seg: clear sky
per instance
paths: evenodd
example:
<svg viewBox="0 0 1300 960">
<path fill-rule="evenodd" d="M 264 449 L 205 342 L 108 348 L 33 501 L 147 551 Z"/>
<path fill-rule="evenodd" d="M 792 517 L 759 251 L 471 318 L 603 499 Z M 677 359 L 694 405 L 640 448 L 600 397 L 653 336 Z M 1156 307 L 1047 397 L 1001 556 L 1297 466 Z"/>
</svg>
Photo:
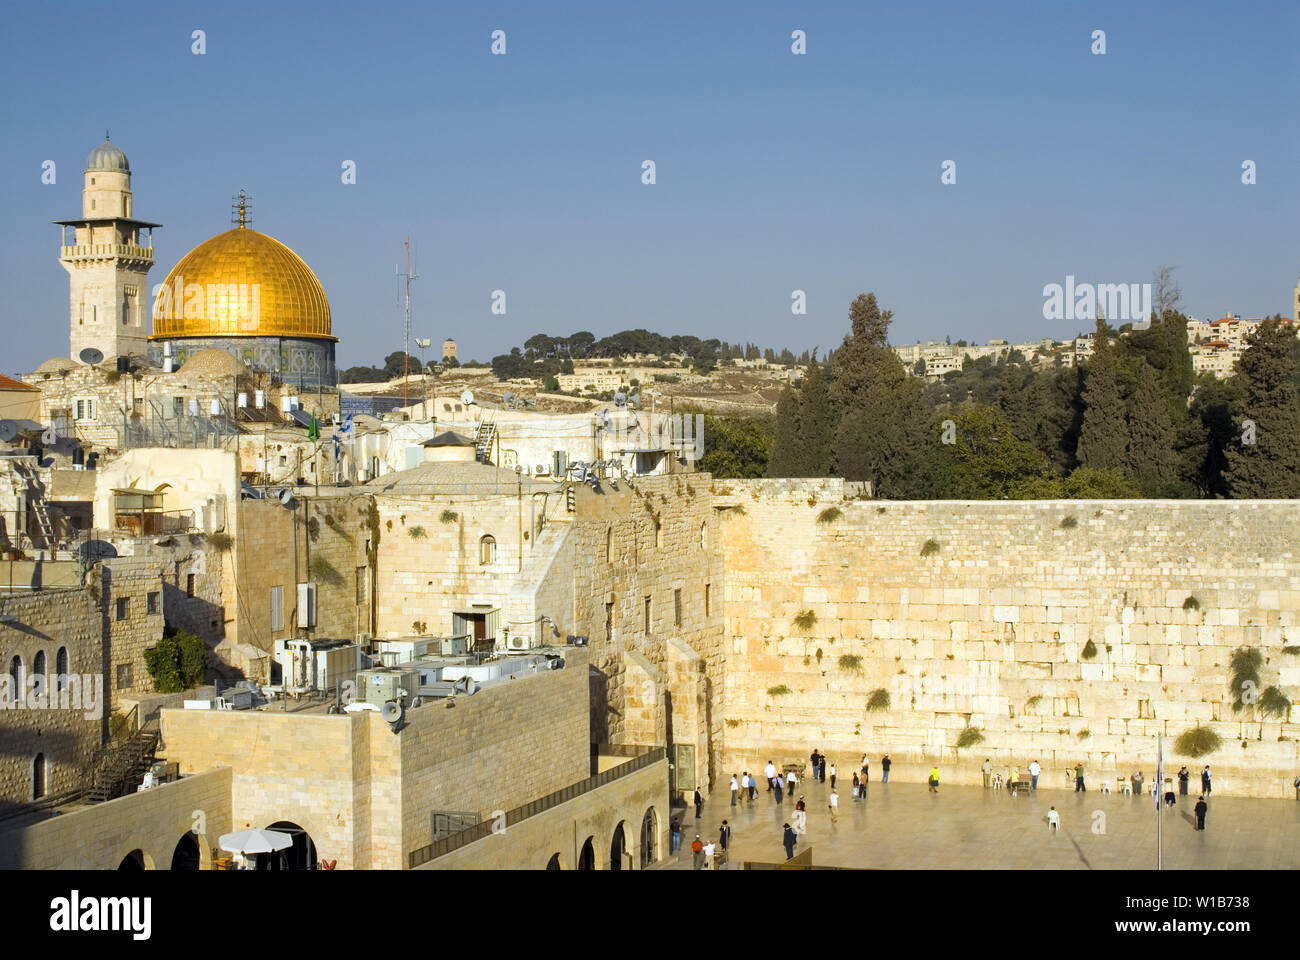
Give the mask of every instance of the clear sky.
<svg viewBox="0 0 1300 960">
<path fill-rule="evenodd" d="M 1071 274 L 1081 282 L 1145 282 L 1158 264 L 1178 265 L 1185 310 L 1195 315 L 1287 313 L 1300 265 L 1300 2 L 699 3 L 8 3 L 0 31 L 0 172 L 6 228 L 0 236 L 0 371 L 21 372 L 69 351 L 67 277 L 58 263 L 58 219 L 79 216 L 84 159 L 108 129 L 131 161 L 136 216 L 166 224 L 155 236 L 154 284 L 192 247 L 229 227 L 229 199 L 242 188 L 254 197 L 254 226 L 293 247 L 319 275 L 331 303 L 341 364 L 375 363 L 403 342 L 394 271 L 408 233 L 418 253 L 413 335 L 457 339 L 463 358 L 488 359 L 536 332 L 605 334 L 632 327 L 800 349 L 839 343 L 853 295 L 872 290 L 895 315 L 892 340 L 1068 337 L 1082 324 L 1044 321 L 1042 288 Z M 791 291 L 807 291 L 807 316 L 791 316 Z M 506 55 L 491 55 L 491 32 L 506 31 Z M 57 162 L 57 184 L 41 184 L 42 161 Z M 506 291 L 506 316 L 491 314 L 493 290 Z M 942 161 L 956 162 L 957 184 L 940 183 Z M 1242 161 L 1257 163 L 1257 184 L 1242 185 Z M 793 30 L 806 30 L 806 55 L 791 53 Z M 343 161 L 356 161 L 357 184 L 341 183 Z M 192 54 L 193 30 L 206 31 L 206 54 Z M 641 183 L 643 160 L 656 162 L 656 184 Z M 1091 53 L 1096 29 L 1106 31 L 1106 54 Z"/>
</svg>

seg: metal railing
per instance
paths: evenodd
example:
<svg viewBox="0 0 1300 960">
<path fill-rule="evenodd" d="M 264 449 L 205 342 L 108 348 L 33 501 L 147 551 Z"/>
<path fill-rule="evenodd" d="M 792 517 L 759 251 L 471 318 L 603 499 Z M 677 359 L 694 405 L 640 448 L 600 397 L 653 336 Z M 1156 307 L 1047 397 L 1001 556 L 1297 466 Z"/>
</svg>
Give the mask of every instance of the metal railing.
<svg viewBox="0 0 1300 960">
<path fill-rule="evenodd" d="M 603 773 L 585 779 L 546 796 L 508 811 L 505 815 L 506 828 L 652 765 L 666 758 L 666 747 L 641 747 L 642 752 L 629 761 Z M 500 821 L 494 819 L 485 821 L 412 851 L 408 855 L 408 868 L 412 869 L 448 854 L 462 847 L 491 835 Z"/>
</svg>

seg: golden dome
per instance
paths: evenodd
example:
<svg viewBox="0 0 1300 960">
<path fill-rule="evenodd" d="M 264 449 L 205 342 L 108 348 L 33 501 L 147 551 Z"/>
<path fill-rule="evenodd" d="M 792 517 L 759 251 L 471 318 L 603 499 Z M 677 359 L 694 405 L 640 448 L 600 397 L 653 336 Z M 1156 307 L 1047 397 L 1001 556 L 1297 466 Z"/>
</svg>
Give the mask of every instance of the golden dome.
<svg viewBox="0 0 1300 960">
<path fill-rule="evenodd" d="M 211 238 L 190 251 L 174 266 L 154 302 L 152 340 L 179 337 L 295 337 L 337 340 L 331 334 L 331 316 L 328 302 L 319 280 L 303 260 L 288 247 L 266 234 L 241 226 Z"/>
</svg>

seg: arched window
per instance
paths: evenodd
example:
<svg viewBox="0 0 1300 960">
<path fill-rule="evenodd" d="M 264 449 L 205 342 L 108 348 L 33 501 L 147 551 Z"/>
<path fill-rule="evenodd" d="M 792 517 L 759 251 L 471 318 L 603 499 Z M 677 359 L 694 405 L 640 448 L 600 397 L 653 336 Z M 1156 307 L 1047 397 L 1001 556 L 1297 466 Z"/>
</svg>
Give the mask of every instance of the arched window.
<svg viewBox="0 0 1300 960">
<path fill-rule="evenodd" d="M 612 528 L 612 526 L 607 528 L 606 537 L 606 546 L 607 562 L 613 563 L 614 558 Z"/>
<path fill-rule="evenodd" d="M 20 656 L 16 655 L 11 659 L 10 674 L 14 695 L 20 695 L 22 688 L 21 683 L 22 679 L 23 667 L 22 661 Z"/>
<path fill-rule="evenodd" d="M 663 546 L 663 537 L 662 524 L 657 518 L 654 523 L 655 546 L 660 550 Z"/>
<path fill-rule="evenodd" d="M 33 695 L 37 700 L 43 700 L 47 691 L 47 680 L 46 676 L 47 658 L 44 650 L 40 650 L 34 655 L 32 671 Z"/>
<path fill-rule="evenodd" d="M 56 653 L 56 662 L 55 666 L 56 680 L 56 689 L 60 692 L 69 688 L 69 681 L 68 677 L 69 669 L 68 653 L 66 647 L 59 647 Z"/>
<path fill-rule="evenodd" d="M 707 549 L 707 523 L 702 521 L 700 528 L 700 545 L 702 549 Z"/>
<path fill-rule="evenodd" d="M 47 791 L 47 773 L 45 757 L 43 753 L 37 753 L 33 760 L 32 775 L 32 800 L 38 800 L 44 797 Z"/>
<path fill-rule="evenodd" d="M 42 649 L 35 654 L 33 662 L 33 673 L 37 675 L 43 675 L 46 673 L 47 659 L 45 652 Z"/>
<path fill-rule="evenodd" d="M 494 537 L 490 535 L 484 535 L 480 540 L 479 544 L 480 550 L 480 565 L 486 565 L 496 562 L 497 556 L 497 543 Z"/>
</svg>

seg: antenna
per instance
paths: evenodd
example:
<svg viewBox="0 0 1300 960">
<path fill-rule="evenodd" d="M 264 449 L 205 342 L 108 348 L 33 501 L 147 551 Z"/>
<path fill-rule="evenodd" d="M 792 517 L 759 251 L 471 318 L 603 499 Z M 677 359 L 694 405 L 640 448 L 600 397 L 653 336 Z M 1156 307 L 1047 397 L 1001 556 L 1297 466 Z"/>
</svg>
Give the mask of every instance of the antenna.
<svg viewBox="0 0 1300 960">
<path fill-rule="evenodd" d="M 418 274 L 411 274 L 410 251 L 410 242 L 409 235 L 405 242 L 406 266 L 404 274 L 398 270 L 397 275 L 404 283 L 404 352 L 403 406 L 409 405 L 408 393 L 409 371 L 409 352 L 411 336 L 410 282 L 418 278 Z"/>
</svg>

